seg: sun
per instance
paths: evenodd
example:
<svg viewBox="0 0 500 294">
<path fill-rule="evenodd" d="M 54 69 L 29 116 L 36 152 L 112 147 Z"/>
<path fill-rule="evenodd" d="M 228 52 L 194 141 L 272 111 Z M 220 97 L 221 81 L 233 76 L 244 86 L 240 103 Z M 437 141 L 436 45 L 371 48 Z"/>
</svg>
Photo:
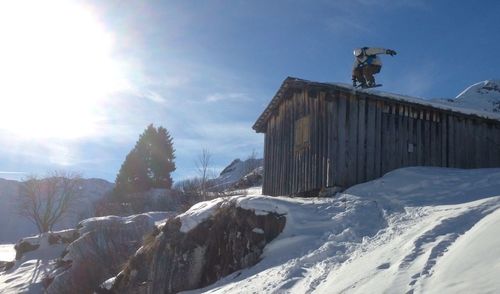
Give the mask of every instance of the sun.
<svg viewBox="0 0 500 294">
<path fill-rule="evenodd" d="M 29 139 L 36 138 L 79 139 L 98 133 L 100 126 L 106 118 L 107 109 L 103 109 L 108 98 L 113 93 L 127 88 L 126 66 L 113 55 L 114 43 L 113 36 L 99 20 L 91 8 L 75 2 L 67 1 L 17 1 L 0 1 L 0 129 L 16 136 Z"/>
</svg>

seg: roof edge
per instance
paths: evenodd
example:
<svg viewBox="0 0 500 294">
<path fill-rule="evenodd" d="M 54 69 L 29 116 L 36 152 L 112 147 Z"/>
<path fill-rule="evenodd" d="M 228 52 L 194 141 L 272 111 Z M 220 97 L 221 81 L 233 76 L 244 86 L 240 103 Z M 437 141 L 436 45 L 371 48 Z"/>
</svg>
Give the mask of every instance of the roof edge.
<svg viewBox="0 0 500 294">
<path fill-rule="evenodd" d="M 341 84 L 316 82 L 288 76 L 283 82 L 271 101 L 256 121 L 252 127 L 257 133 L 265 133 L 265 125 L 275 109 L 281 102 L 286 91 L 289 87 L 300 85 L 321 86 L 343 91 L 350 92 L 354 91 L 370 95 L 382 100 L 389 100 L 402 103 L 418 105 L 456 114 L 461 115 L 500 122 L 500 115 L 495 113 L 468 108 L 457 107 L 421 98 L 389 93 L 372 89 L 356 89 L 347 84 Z"/>
<path fill-rule="evenodd" d="M 299 82 L 306 83 L 311 83 L 311 81 L 306 80 L 294 77 L 288 76 L 283 81 L 281 85 L 278 90 L 262 113 L 258 118 L 252 127 L 257 133 L 263 133 L 264 131 L 263 126 L 271 115 L 274 109 L 281 101 L 285 92 L 290 86 L 291 83 L 295 83 Z"/>
</svg>

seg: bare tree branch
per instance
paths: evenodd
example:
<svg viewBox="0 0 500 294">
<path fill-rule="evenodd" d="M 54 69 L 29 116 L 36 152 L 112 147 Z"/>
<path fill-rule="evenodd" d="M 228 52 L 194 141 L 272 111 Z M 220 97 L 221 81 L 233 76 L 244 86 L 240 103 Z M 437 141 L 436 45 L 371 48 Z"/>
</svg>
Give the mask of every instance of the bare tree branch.
<svg viewBox="0 0 500 294">
<path fill-rule="evenodd" d="M 204 148 L 198 158 L 198 160 L 196 163 L 197 169 L 200 179 L 200 189 L 202 200 L 207 200 L 207 183 L 210 178 L 211 172 L 210 167 L 211 169 L 211 154 L 208 149 Z"/>
<path fill-rule="evenodd" d="M 245 175 L 251 172 L 256 169 L 259 165 L 258 156 L 258 154 L 254 148 L 251 153 L 247 158 L 245 162 L 244 171 L 244 175 Z"/>
<path fill-rule="evenodd" d="M 68 212 L 72 202 L 77 199 L 80 194 L 81 177 L 77 173 L 63 172 L 55 172 L 48 174 L 45 178 L 40 178 L 35 175 L 29 176 L 22 184 L 19 189 L 19 195 L 21 202 L 19 209 L 19 214 L 29 220 L 36 225 L 40 233 L 43 233 L 52 230 L 53 226 Z"/>
</svg>

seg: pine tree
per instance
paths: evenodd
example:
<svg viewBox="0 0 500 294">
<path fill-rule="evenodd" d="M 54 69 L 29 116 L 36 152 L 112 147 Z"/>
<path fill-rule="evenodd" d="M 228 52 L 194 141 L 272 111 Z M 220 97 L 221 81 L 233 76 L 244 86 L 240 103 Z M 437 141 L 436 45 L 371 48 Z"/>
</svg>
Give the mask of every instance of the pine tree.
<svg viewBox="0 0 500 294">
<path fill-rule="evenodd" d="M 134 148 L 130 151 L 121 167 L 116 179 L 116 190 L 119 194 L 123 194 L 146 191 L 152 188 L 171 188 L 173 182 L 170 174 L 175 170 L 175 158 L 173 145 L 173 141 L 167 129 L 160 127 L 156 128 L 151 123 L 140 136 Z"/>
<path fill-rule="evenodd" d="M 173 141 L 166 128 L 160 127 L 157 130 L 156 136 L 153 137 L 153 141 L 151 147 L 151 157 L 156 160 L 150 160 L 150 167 L 152 176 L 152 188 L 171 188 L 173 182 L 170 174 L 176 169 L 174 160 L 175 158 L 173 146 Z"/>
</svg>

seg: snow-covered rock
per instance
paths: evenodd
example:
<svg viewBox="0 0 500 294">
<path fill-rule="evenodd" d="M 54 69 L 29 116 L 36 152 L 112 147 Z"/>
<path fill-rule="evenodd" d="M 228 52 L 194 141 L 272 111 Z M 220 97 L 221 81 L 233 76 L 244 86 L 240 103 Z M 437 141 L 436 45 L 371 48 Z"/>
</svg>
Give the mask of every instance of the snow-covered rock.
<svg viewBox="0 0 500 294">
<path fill-rule="evenodd" d="M 47 289 L 47 293 L 91 293 L 102 283 L 120 271 L 125 261 L 140 247 L 144 235 L 153 230 L 156 222 L 171 216 L 165 212 L 159 213 L 149 213 L 125 217 L 110 216 L 93 218 L 82 221 L 79 225 L 79 230 L 80 237 L 66 248 L 67 252 L 61 260 L 62 267 L 51 276 L 55 277 Z"/>
<path fill-rule="evenodd" d="M 184 214 L 172 219 L 168 220 L 155 237 L 143 245 L 129 261 L 125 269 L 116 277 L 115 282 L 111 289 L 115 293 L 176 293 L 180 291 L 199 288 L 210 284 L 227 275 L 239 270 L 253 265 L 259 261 L 263 248 L 282 231 L 285 225 L 285 217 L 273 211 L 257 214 L 254 209 L 248 207 L 244 208 L 239 205 L 238 196 L 228 199 L 218 199 L 197 204 Z"/>
<path fill-rule="evenodd" d="M 468 87 L 463 91 L 454 99 L 444 100 L 440 100 L 441 103 L 452 106 L 457 106 L 457 107 L 473 109 L 490 112 L 500 112 L 500 80 L 484 80 L 486 81 L 479 82 Z"/>
<path fill-rule="evenodd" d="M 53 272 L 57 264 L 56 260 L 59 258 L 67 245 L 62 243 L 51 243 L 50 236 L 48 233 L 31 237 L 20 240 L 16 245 L 17 248 L 24 251 L 17 253 L 18 260 L 11 262 L 9 266 L 4 272 L 0 272 L 0 293 L 43 293 L 44 289 L 44 285 L 48 278 Z"/>
<path fill-rule="evenodd" d="M 119 272 L 127 259 L 140 247 L 144 235 L 152 231 L 158 225 L 174 214 L 166 212 L 152 212 L 144 214 L 122 217 L 112 216 L 87 219 L 81 222 L 76 229 L 71 229 L 47 233 L 22 239 L 15 245 L 18 252 L 16 261 L 10 264 L 10 268 L 0 274 L 0 293 L 19 293 L 23 292 L 40 293 L 91 293 L 102 283 Z"/>
<path fill-rule="evenodd" d="M 32 235 L 38 233 L 36 226 L 27 219 L 19 215 L 20 200 L 18 194 L 18 190 L 20 186 L 21 182 L 9 180 L 0 179 L 0 212 L 0 243 L 13 243 L 25 236 Z M 59 230 L 69 228 L 76 226 L 79 221 L 94 216 L 94 203 L 105 195 L 109 191 L 113 188 L 113 184 L 101 179 L 82 179 L 81 196 L 73 204 L 70 208 L 70 212 L 55 226 L 54 230 Z"/>
<path fill-rule="evenodd" d="M 48 245 L 63 244 L 69 244 L 75 240 L 80 236 L 77 229 L 69 229 L 53 232 L 49 232 L 42 234 L 34 236 L 23 238 L 16 243 L 14 247 L 16 253 L 15 260 L 21 260 L 24 254 L 39 249 L 41 245 L 43 247 Z"/>
</svg>

